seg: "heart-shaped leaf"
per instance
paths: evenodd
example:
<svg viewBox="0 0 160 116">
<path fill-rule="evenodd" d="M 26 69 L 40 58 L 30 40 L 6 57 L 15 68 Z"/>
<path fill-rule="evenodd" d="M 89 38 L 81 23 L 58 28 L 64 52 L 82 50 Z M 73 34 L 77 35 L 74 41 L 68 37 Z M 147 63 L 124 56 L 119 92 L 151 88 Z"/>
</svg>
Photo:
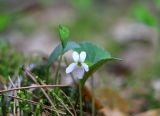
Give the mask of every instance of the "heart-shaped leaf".
<svg viewBox="0 0 160 116">
<path fill-rule="evenodd" d="M 88 77 L 92 75 L 96 70 L 108 61 L 113 59 L 110 54 L 110 53 L 103 49 L 91 43 L 87 42 L 83 42 L 79 44 L 80 46 L 80 48 L 77 48 L 74 50 L 80 53 L 81 51 L 85 51 L 87 56 L 86 55 L 86 59 L 85 61 L 89 66 L 89 71 L 85 73 L 83 78 L 81 82 L 83 83 L 81 84 L 84 84 Z"/>
<path fill-rule="evenodd" d="M 59 55 L 60 55 L 63 48 L 62 49 L 62 44 L 59 44 L 53 51 L 49 57 L 48 62 L 48 64 L 50 64 L 57 59 Z M 65 48 L 63 53 L 64 53 L 72 49 L 79 48 L 80 47 L 79 44 L 78 44 L 74 42 L 70 41 L 71 42 L 68 42 Z"/>
<path fill-rule="evenodd" d="M 70 32 L 68 28 L 65 26 L 59 25 L 59 28 L 58 29 L 60 38 L 61 40 L 62 46 L 65 50 L 65 48 L 69 39 Z"/>
</svg>

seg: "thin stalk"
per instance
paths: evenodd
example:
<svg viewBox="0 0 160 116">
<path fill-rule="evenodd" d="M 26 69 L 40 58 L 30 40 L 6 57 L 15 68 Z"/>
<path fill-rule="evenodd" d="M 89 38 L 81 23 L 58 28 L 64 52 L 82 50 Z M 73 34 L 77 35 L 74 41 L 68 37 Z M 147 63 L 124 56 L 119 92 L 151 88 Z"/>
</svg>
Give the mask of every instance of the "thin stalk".
<svg viewBox="0 0 160 116">
<path fill-rule="evenodd" d="M 91 85 L 92 97 L 92 116 L 95 116 L 95 95 L 94 88 L 95 90 L 94 83 L 94 78 L 95 77 L 91 76 Z"/>
<path fill-rule="evenodd" d="M 62 60 L 62 58 L 64 50 L 62 48 L 60 58 L 58 61 L 58 65 L 55 76 L 55 80 L 56 84 L 59 84 L 60 82 L 58 80 L 59 75 L 58 77 L 59 73 L 60 67 Z"/>
<path fill-rule="evenodd" d="M 5 90 L 1 90 L 0 93 L 9 92 L 10 91 L 21 90 L 25 89 L 38 88 L 46 88 L 50 87 L 48 88 L 61 87 L 69 87 L 66 85 L 34 85 L 36 86 L 31 86 L 21 87 L 9 89 Z"/>
<path fill-rule="evenodd" d="M 77 116 L 76 111 L 72 103 L 66 94 L 61 90 L 59 91 L 66 97 L 70 104 L 72 108 L 74 115 L 75 116 Z"/>
<path fill-rule="evenodd" d="M 13 115 L 16 115 L 16 99 L 14 97 L 13 110 Z M 10 75 L 8 78 L 13 87 L 16 88 L 16 87 L 13 82 L 11 78 L 10 79 Z M 14 90 L 14 95 L 17 96 L 17 92 L 15 91 Z"/>
<path fill-rule="evenodd" d="M 54 94 L 57 99 L 64 107 L 71 115 L 72 116 L 74 116 L 74 114 L 68 109 L 66 105 L 62 100 L 63 99 L 59 98 L 56 94 Z"/>
<path fill-rule="evenodd" d="M 18 106 L 17 111 L 18 112 L 17 116 L 21 116 L 21 110 L 19 101 L 17 99 L 16 105 Z M 18 78 L 18 87 L 21 87 L 19 81 L 20 83 L 19 79 L 19 75 Z"/>
<path fill-rule="evenodd" d="M 83 111 L 82 104 L 83 106 L 82 101 L 82 87 L 81 82 L 80 80 L 79 87 L 79 94 L 80 106 L 80 116 L 83 116 Z"/>
<path fill-rule="evenodd" d="M 77 106 L 79 98 L 79 94 L 76 99 L 75 105 L 74 106 L 75 110 L 77 110 Z M 78 87 L 79 89 L 79 86 Z M 79 90 L 78 89 L 78 91 L 79 91 Z"/>
</svg>

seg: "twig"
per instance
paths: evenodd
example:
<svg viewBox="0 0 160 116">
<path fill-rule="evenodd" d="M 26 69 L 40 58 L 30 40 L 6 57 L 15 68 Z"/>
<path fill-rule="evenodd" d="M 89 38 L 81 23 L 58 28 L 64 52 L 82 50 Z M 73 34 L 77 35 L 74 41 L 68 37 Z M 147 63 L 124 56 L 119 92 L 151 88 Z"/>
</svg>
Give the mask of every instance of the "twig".
<svg viewBox="0 0 160 116">
<path fill-rule="evenodd" d="M 66 97 L 70 104 L 72 108 L 74 115 L 77 116 L 76 111 L 73 105 L 67 95 L 61 90 L 59 91 Z"/>
<path fill-rule="evenodd" d="M 27 75 L 38 85 L 40 85 L 30 71 L 28 71 L 24 66 L 23 68 L 24 70 Z M 55 105 L 52 103 L 52 101 L 43 88 L 41 88 L 41 90 L 45 96 L 46 97 L 53 108 L 56 109 Z M 58 116 L 60 116 L 58 112 L 56 112 Z"/>
<path fill-rule="evenodd" d="M 39 104 L 39 102 L 31 101 L 33 100 L 23 99 L 16 96 L 13 96 L 7 95 L 7 97 L 10 97 L 21 100 L 26 100 L 26 101 L 31 103 L 35 105 Z M 59 112 L 61 114 L 67 114 L 64 112 L 60 111 L 56 109 L 51 108 L 45 105 L 40 105 L 45 109 L 47 109 L 51 111 Z M 0 95 L 2 95 L 1 93 Z"/>
<path fill-rule="evenodd" d="M 13 111 L 13 115 L 17 114 L 16 113 L 16 99 L 14 97 L 14 103 L 13 107 L 14 105 Z M 15 89 L 16 87 L 10 77 L 9 75 L 8 78 L 11 84 Z M 14 95 L 16 96 L 16 91 L 14 91 Z"/>
<path fill-rule="evenodd" d="M 8 78 L 12 86 L 15 87 L 14 83 L 13 82 L 10 77 L 9 75 Z"/>
<path fill-rule="evenodd" d="M 49 88 L 56 87 L 69 87 L 66 85 L 35 85 L 37 86 L 33 85 L 35 86 L 28 86 L 24 87 L 14 88 L 6 90 L 1 90 L 0 93 L 8 92 L 12 91 L 25 89 L 38 88 L 42 88 L 51 87 Z"/>
<path fill-rule="evenodd" d="M 61 101 L 60 102 L 69 113 L 73 116 L 74 116 L 72 112 L 68 109 L 62 100 L 55 94 L 54 95 L 56 96 L 57 100 Z M 40 83 L 41 84 L 42 84 L 43 86 L 44 82 L 40 80 L 39 79 Z M 47 89 L 48 89 L 48 88 L 47 87 Z"/>
<path fill-rule="evenodd" d="M 61 103 L 72 116 L 74 116 L 72 113 L 72 112 L 70 112 L 70 111 L 63 102 L 55 93 L 56 96 L 58 101 L 59 100 Z M 62 90 L 59 91 L 62 92 L 64 96 L 66 96 L 67 97 L 64 92 L 62 92 Z M 44 84 L 43 81 L 40 80 L 40 82 L 41 84 Z M 75 111 L 74 111 L 75 116 L 76 116 L 76 114 Z M 72 106 L 72 103 L 71 106 Z M 48 88 L 47 88 L 48 89 Z M 69 99 L 68 100 L 69 100 Z M 71 102 L 70 102 L 71 103 Z M 74 108 L 74 107 L 73 107 Z M 74 110 L 74 109 L 73 110 Z"/>
<path fill-rule="evenodd" d="M 61 99 L 62 98 L 60 98 L 55 94 L 54 94 L 56 97 L 58 101 L 59 99 L 59 101 L 69 113 L 73 116 L 75 116 L 73 114 L 67 107 Z"/>
</svg>

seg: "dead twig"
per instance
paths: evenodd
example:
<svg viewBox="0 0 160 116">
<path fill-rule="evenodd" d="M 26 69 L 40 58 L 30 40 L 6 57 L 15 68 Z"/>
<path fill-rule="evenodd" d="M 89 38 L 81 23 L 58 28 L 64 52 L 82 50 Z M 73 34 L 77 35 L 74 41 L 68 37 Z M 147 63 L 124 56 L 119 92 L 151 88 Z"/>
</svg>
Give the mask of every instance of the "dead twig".
<svg viewBox="0 0 160 116">
<path fill-rule="evenodd" d="M 7 95 L 5 96 L 13 98 L 20 100 L 24 100 L 35 105 L 39 104 L 39 102 L 36 102 L 31 100 L 19 98 L 20 97 Z M 50 107 L 45 105 L 40 105 L 43 107 L 41 108 L 47 109 L 51 111 L 58 112 L 61 114 L 67 114 L 64 112 L 60 111 L 56 109 L 54 109 Z M 2 95 L 1 93 L 0 95 Z"/>
<path fill-rule="evenodd" d="M 73 105 L 67 95 L 61 90 L 59 91 L 66 97 L 70 104 L 72 108 L 74 115 L 77 116 L 76 111 Z"/>
<path fill-rule="evenodd" d="M 23 68 L 26 74 L 38 85 L 40 85 L 36 79 L 32 74 L 31 72 L 27 70 L 25 66 L 23 66 Z M 43 93 L 48 100 L 52 107 L 57 110 L 54 104 L 53 104 L 51 99 L 48 95 L 43 88 L 40 88 Z M 59 116 L 61 115 L 57 112 L 56 112 L 58 116 Z"/>
<path fill-rule="evenodd" d="M 33 86 L 29 86 L 16 88 L 9 89 L 5 90 L 1 90 L 0 93 L 8 92 L 18 90 L 28 89 L 35 88 L 43 88 L 50 87 L 48 88 L 57 87 L 69 87 L 66 85 L 35 85 Z"/>
</svg>

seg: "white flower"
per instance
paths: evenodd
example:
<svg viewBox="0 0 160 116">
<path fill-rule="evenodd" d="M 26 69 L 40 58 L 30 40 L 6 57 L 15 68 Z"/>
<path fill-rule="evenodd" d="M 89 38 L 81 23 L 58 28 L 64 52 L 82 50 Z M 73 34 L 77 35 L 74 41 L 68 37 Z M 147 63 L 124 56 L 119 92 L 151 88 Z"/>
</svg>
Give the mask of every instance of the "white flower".
<svg viewBox="0 0 160 116">
<path fill-rule="evenodd" d="M 82 51 L 79 55 L 75 50 L 72 54 L 72 55 L 74 62 L 69 65 L 66 69 L 66 72 L 67 74 L 72 72 L 75 71 L 78 78 L 78 79 L 82 79 L 83 76 L 85 71 L 88 72 L 89 70 L 89 68 L 87 64 L 85 63 L 84 62 L 86 58 L 86 52 L 84 51 Z"/>
</svg>

